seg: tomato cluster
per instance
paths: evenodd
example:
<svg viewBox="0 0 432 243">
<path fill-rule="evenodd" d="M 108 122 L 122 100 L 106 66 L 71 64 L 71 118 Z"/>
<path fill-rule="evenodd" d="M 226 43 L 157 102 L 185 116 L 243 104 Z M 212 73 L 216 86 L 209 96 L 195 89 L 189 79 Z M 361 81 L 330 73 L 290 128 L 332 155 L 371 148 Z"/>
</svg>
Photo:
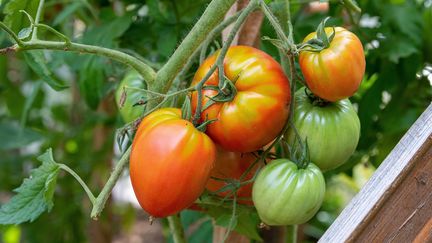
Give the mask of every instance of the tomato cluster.
<svg viewBox="0 0 432 243">
<path fill-rule="evenodd" d="M 223 60 L 223 78 L 219 77 L 220 73 L 218 69 L 206 80 L 202 80 L 217 61 L 220 51 L 207 58 L 197 70 L 191 84 L 195 89 L 191 94 L 192 119 L 182 115 L 182 110 L 175 108 L 164 108 L 154 111 L 142 120 L 133 141 L 130 162 L 130 176 L 135 193 L 141 206 L 152 216 L 163 217 L 171 215 L 191 206 L 205 190 L 212 196 L 226 199 L 234 198 L 241 204 L 254 205 L 262 221 L 268 225 L 288 225 L 304 223 L 316 214 L 322 203 L 325 191 L 325 181 L 321 171 L 333 169 L 346 162 L 356 149 L 360 133 L 360 123 L 353 106 L 347 98 L 357 90 L 363 75 L 365 66 L 363 49 L 359 40 L 354 34 L 342 28 L 325 29 L 328 35 L 333 35 L 328 46 L 319 51 L 307 49 L 301 50 L 299 61 L 307 87 L 301 88 L 295 93 L 292 122 L 288 122 L 291 101 L 290 84 L 282 68 L 272 57 L 254 47 L 234 46 L 229 48 Z M 283 152 L 271 150 L 267 144 L 288 148 Z M 313 32 L 304 39 L 308 43 L 317 36 Z M 270 161 L 278 156 L 283 158 Z"/>
</svg>

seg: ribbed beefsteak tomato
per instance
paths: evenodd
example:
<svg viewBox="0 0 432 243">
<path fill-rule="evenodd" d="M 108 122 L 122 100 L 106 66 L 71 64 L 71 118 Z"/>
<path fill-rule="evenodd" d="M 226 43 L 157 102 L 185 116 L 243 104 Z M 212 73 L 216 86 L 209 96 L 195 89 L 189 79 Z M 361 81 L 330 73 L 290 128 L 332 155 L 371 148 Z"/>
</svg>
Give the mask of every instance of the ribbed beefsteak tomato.
<svg viewBox="0 0 432 243">
<path fill-rule="evenodd" d="M 181 118 L 181 110 L 174 108 L 164 108 L 155 111 L 143 119 L 133 141 L 130 159 L 130 177 L 135 194 L 142 208 L 154 217 L 164 217 L 174 214 L 191 205 L 200 195 L 204 190 L 214 164 L 216 153 L 215 145 L 208 136 L 195 128 L 192 123 Z"/>
<path fill-rule="evenodd" d="M 278 159 L 267 165 L 260 171 L 254 183 L 252 194 L 254 204 L 261 219 L 266 225 L 292 225 L 305 223 L 314 216 L 321 206 L 325 193 L 325 180 L 319 168 L 313 164 L 309 164 L 306 168 L 301 169 L 294 163 L 286 159 Z"/>
<path fill-rule="evenodd" d="M 309 151 L 311 161 L 324 171 L 335 168 L 346 162 L 356 149 L 360 135 L 360 122 L 356 112 L 348 99 L 346 99 L 336 102 L 319 105 L 314 103 L 313 99 L 306 94 L 304 87 L 296 92 L 295 97 L 296 101 L 295 106 L 293 122 L 299 134 L 303 141 L 307 140 Z M 299 144 L 294 142 L 295 134 L 291 128 L 288 138 L 289 144 Z"/>
<path fill-rule="evenodd" d="M 244 46 L 234 46 L 229 48 L 224 60 L 224 72 L 226 77 L 234 83 L 237 92 L 233 100 L 225 103 L 215 103 L 201 113 L 201 119 L 217 119 L 217 121 L 209 125 L 206 132 L 213 140 L 229 151 L 246 152 L 255 151 L 273 140 L 283 128 L 289 113 L 290 95 L 289 82 L 280 65 L 269 55 L 255 48 Z M 219 50 L 203 62 L 195 74 L 191 85 L 196 85 L 206 74 L 215 63 Z M 203 93 L 203 104 L 207 103 L 209 97 L 214 97 L 218 92 L 214 90 L 206 89 Z M 217 70 L 204 85 L 213 86 L 218 85 L 219 80 Z M 195 110 L 197 103 L 197 92 L 192 92 L 192 105 Z"/>
<path fill-rule="evenodd" d="M 341 27 L 335 27 L 335 35 L 328 48 L 318 52 L 312 51 L 300 51 L 299 63 L 307 85 L 312 92 L 321 98 L 332 102 L 344 99 L 353 95 L 357 90 L 363 77 L 365 70 L 365 57 L 362 44 L 356 35 L 349 31 Z M 317 37 L 316 31 L 305 37 L 303 43 Z M 333 32 L 333 28 L 329 27 L 324 29 L 328 36 Z"/>
</svg>

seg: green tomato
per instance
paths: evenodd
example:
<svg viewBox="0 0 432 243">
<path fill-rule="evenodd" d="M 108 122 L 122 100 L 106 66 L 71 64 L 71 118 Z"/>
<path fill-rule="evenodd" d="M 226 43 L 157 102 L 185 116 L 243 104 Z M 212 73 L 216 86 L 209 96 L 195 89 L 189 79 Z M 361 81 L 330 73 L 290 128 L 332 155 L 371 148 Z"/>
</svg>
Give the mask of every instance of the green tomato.
<svg viewBox="0 0 432 243">
<path fill-rule="evenodd" d="M 133 121 L 138 118 L 143 114 L 144 110 L 144 106 L 132 106 L 140 100 L 146 96 L 142 91 L 126 88 L 128 87 L 133 88 L 146 89 L 146 83 L 142 78 L 139 73 L 134 70 L 130 70 L 126 75 L 119 85 L 116 91 L 115 96 L 116 103 L 119 109 L 120 114 L 124 121 L 124 122 L 128 123 Z M 125 86 L 126 98 L 123 107 L 120 107 L 120 102 L 123 92 Z"/>
<path fill-rule="evenodd" d="M 337 167 L 346 162 L 356 149 L 360 135 L 360 121 L 352 105 L 348 99 L 341 100 L 333 103 L 328 103 L 323 105 L 315 104 L 311 98 L 305 93 L 305 89 L 303 88 L 296 92 L 296 97 L 293 122 L 302 140 L 307 142 L 309 150 L 310 160 L 318 166 L 321 170 L 326 171 Z M 294 129 L 291 129 L 287 138 L 289 144 L 297 147 L 299 143 L 294 143 L 295 134 Z"/>
<path fill-rule="evenodd" d="M 325 193 L 325 180 L 319 168 L 311 163 L 306 168 L 301 169 L 294 163 L 286 159 L 276 159 L 261 170 L 256 179 L 253 186 L 252 196 L 254 204 L 261 219 L 266 225 L 292 225 L 305 223 L 313 217 L 319 209 L 323 201 Z"/>
</svg>

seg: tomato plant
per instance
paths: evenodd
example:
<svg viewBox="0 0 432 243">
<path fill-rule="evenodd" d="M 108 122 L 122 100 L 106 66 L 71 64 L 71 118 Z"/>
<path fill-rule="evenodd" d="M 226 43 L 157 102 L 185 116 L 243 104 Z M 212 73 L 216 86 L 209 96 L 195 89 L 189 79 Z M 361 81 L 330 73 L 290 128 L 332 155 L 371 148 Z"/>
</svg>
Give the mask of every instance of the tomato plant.
<svg viewBox="0 0 432 243">
<path fill-rule="evenodd" d="M 319 168 L 312 163 L 308 164 L 306 168 L 300 168 L 292 161 L 285 159 L 278 159 L 267 165 L 259 172 L 253 187 L 252 195 L 254 204 L 262 221 L 268 225 L 292 225 L 305 223 L 314 216 L 321 206 L 325 193 L 325 180 Z"/>
<path fill-rule="evenodd" d="M 198 130 L 187 120 L 181 119 L 181 110 L 174 108 L 164 108 L 156 111 L 147 116 L 141 123 L 133 141 L 130 159 L 130 175 L 135 194 L 141 206 L 151 215 L 157 217 L 165 217 L 176 213 L 192 204 L 204 190 L 215 160 L 216 151 L 215 146 L 208 136 Z"/>
<path fill-rule="evenodd" d="M 304 87 L 296 92 L 295 97 L 296 100 L 293 121 L 297 131 L 303 141 L 307 141 L 310 160 L 324 171 L 335 168 L 346 162 L 356 149 L 359 140 L 360 132 L 360 122 L 356 112 L 348 99 L 332 103 L 327 102 L 321 103 L 317 101 L 314 97 L 307 94 Z M 295 141 L 295 133 L 292 128 L 289 133 L 288 140 L 290 145 L 299 146 Z"/>
<path fill-rule="evenodd" d="M 115 93 L 115 97 L 116 103 L 119 109 L 120 114 L 124 122 L 128 123 L 133 121 L 138 118 L 143 114 L 144 110 L 144 106 L 134 106 L 143 96 L 143 92 L 135 89 L 146 89 L 146 83 L 139 74 L 139 73 L 134 70 L 130 70 L 132 71 L 127 72 L 125 76 L 121 81 L 118 86 Z M 121 105 L 122 101 L 121 100 L 124 93 L 126 96 L 124 103 Z"/>
<path fill-rule="evenodd" d="M 365 58 L 362 44 L 356 35 L 349 31 L 341 27 L 332 28 L 328 27 L 324 30 L 329 37 L 335 30 L 334 37 L 330 42 L 328 47 L 320 51 L 313 51 L 305 50 L 300 52 L 299 61 L 300 67 L 305 79 L 307 85 L 312 92 L 321 98 L 332 102 L 344 99 L 353 95 L 357 90 L 363 77 L 365 70 Z M 303 42 L 304 44 L 317 37 L 317 33 L 313 32 L 306 36 Z"/>
<path fill-rule="evenodd" d="M 233 152 L 227 151 L 218 146 L 217 151 L 215 166 L 211 172 L 211 177 L 215 178 L 210 178 L 206 186 L 207 189 L 212 192 L 215 192 L 223 188 L 228 183 L 216 179 L 226 179 L 247 181 L 253 178 L 255 174 L 259 168 L 259 164 L 257 162 L 252 169 L 242 179 L 241 177 L 246 171 L 257 159 L 257 157 L 251 153 L 245 153 Z M 237 192 L 238 202 L 244 204 L 252 204 L 251 196 L 252 194 L 252 183 L 250 183 L 240 187 Z M 217 194 L 222 197 L 227 196 L 230 191 L 224 191 Z"/>
<path fill-rule="evenodd" d="M 267 54 L 255 48 L 244 46 L 234 46 L 229 48 L 224 60 L 224 75 L 234 83 L 236 94 L 232 100 L 224 103 L 220 102 L 215 103 L 202 112 L 202 119 L 218 119 L 207 127 L 207 133 L 213 140 L 224 148 L 231 151 L 246 152 L 255 151 L 273 140 L 281 131 L 289 114 L 290 92 L 288 80 L 279 64 Z M 192 82 L 193 86 L 202 79 L 215 62 L 219 52 L 217 52 L 205 60 L 196 72 Z M 219 81 L 218 73 L 214 72 L 205 84 L 208 87 L 218 85 Z M 211 89 L 204 89 L 203 105 L 207 103 L 210 97 L 214 97 L 218 92 Z M 192 95 L 192 103 L 195 109 L 198 99 L 196 91 Z"/>
</svg>

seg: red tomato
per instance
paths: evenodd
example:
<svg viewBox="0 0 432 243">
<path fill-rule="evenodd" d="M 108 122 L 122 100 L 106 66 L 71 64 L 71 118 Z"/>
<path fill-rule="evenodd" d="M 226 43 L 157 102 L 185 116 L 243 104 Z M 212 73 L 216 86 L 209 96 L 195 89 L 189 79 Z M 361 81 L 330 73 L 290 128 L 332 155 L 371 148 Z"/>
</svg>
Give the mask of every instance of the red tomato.
<svg viewBox="0 0 432 243">
<path fill-rule="evenodd" d="M 232 152 L 224 150 L 218 146 L 217 151 L 215 166 L 211 172 L 211 177 L 222 179 L 235 179 L 239 180 L 243 173 L 256 161 L 257 157 L 250 153 L 246 153 Z M 253 205 L 252 198 L 251 200 L 252 192 L 252 183 L 241 186 L 237 192 L 237 197 L 242 199 L 237 200 L 239 203 Z M 217 180 L 210 178 L 207 183 L 206 187 L 210 192 L 215 192 L 227 185 L 225 182 Z M 247 181 L 252 179 L 261 164 L 257 163 L 244 178 L 242 181 Z M 218 193 L 219 196 L 224 197 L 231 191 L 225 191 Z"/>
<path fill-rule="evenodd" d="M 289 113 L 290 95 L 289 82 L 280 65 L 269 55 L 257 49 L 246 46 L 235 46 L 230 47 L 224 60 L 224 75 L 234 83 L 237 90 L 237 94 L 232 101 L 214 104 L 202 112 L 201 119 L 219 119 L 208 126 L 207 133 L 213 140 L 227 150 L 241 152 L 249 152 L 257 150 L 271 141 L 281 132 Z M 203 62 L 193 78 L 192 85 L 197 84 L 206 74 L 216 60 L 219 53 L 218 51 Z M 217 70 L 204 85 L 218 85 L 218 75 Z M 212 97 L 216 95 L 216 90 L 204 90 L 202 95 Z M 197 103 L 197 92 L 192 92 L 192 103 L 194 110 Z M 209 100 L 204 96 L 204 105 Z"/>
<path fill-rule="evenodd" d="M 349 31 L 341 27 L 336 27 L 334 39 L 331 42 L 329 47 L 319 52 L 305 51 L 300 52 L 299 63 L 307 85 L 314 94 L 325 100 L 333 102 L 347 98 L 353 95 L 357 90 L 363 77 L 365 70 L 365 58 L 362 44 L 356 35 Z M 306 36 L 303 42 L 316 38 L 316 31 Z M 333 32 L 333 28 L 327 27 L 325 30 L 328 36 Z"/>
<path fill-rule="evenodd" d="M 174 214 L 191 205 L 200 195 L 204 190 L 215 160 L 216 152 L 215 146 L 208 136 L 195 128 L 191 122 L 181 119 L 181 110 L 174 108 L 164 108 L 156 111 L 144 118 L 140 125 L 133 141 L 130 159 L 130 176 L 135 194 L 142 208 L 154 217 L 165 217 Z"/>
</svg>

